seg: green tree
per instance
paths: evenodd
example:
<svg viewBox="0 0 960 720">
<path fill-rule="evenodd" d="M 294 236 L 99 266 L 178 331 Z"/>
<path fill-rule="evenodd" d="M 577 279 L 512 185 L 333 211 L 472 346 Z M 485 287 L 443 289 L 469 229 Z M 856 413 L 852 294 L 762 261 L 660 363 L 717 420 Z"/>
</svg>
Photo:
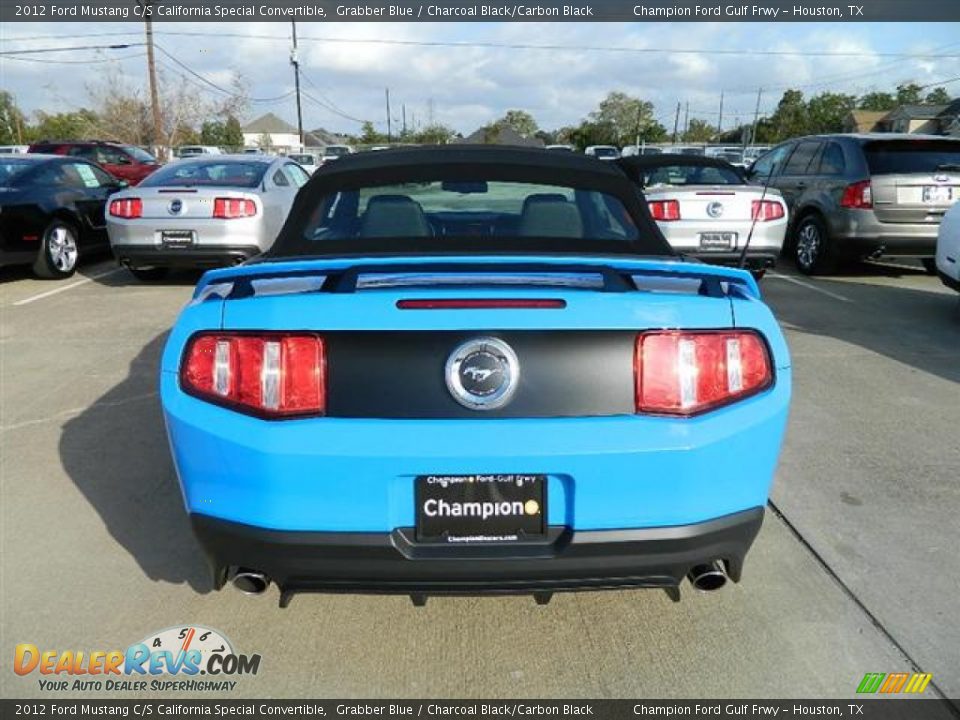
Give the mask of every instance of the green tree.
<svg viewBox="0 0 960 720">
<path fill-rule="evenodd" d="M 936 87 L 934 90 L 927 94 L 924 100 L 926 104 L 937 105 L 946 105 L 952 102 L 952 99 L 948 92 L 942 87 Z"/>
<path fill-rule="evenodd" d="M 508 127 L 523 137 L 530 137 L 536 134 L 539 129 L 537 122 L 531 114 L 523 110 L 512 109 L 507 111 L 503 117 L 491 124 L 496 128 Z"/>
<path fill-rule="evenodd" d="M 436 123 L 424 127 L 416 133 L 413 138 L 414 142 L 422 144 L 448 144 L 455 136 L 455 131 L 451 128 L 442 124 Z"/>
<path fill-rule="evenodd" d="M 715 128 L 711 124 L 701 119 L 695 118 L 689 121 L 687 129 L 683 134 L 682 138 L 684 142 L 699 143 L 707 143 L 715 136 L 716 132 Z"/>
<path fill-rule="evenodd" d="M 873 111 L 889 111 L 895 109 L 897 103 L 897 99 L 893 94 L 886 92 L 872 92 L 860 97 L 857 103 L 857 107 L 862 110 Z"/>
<path fill-rule="evenodd" d="M 228 114 L 224 126 L 223 145 L 228 148 L 233 148 L 238 149 L 243 147 L 244 143 L 244 139 L 242 129 L 239 121 L 233 114 Z"/>
<path fill-rule="evenodd" d="M 385 142 L 385 136 L 376 130 L 372 121 L 365 121 L 362 125 L 362 130 L 361 134 L 358 138 L 359 144 L 372 145 L 380 144 Z"/>
<path fill-rule="evenodd" d="M 569 133 L 569 141 L 581 150 L 592 145 L 609 145 L 618 143 L 616 128 L 610 122 L 598 122 L 586 120 Z"/>
<path fill-rule="evenodd" d="M 896 91 L 896 101 L 897 105 L 922 104 L 922 88 L 915 83 L 906 83 L 897 86 Z"/>
<path fill-rule="evenodd" d="M 807 133 L 829 133 L 842 132 L 848 115 L 856 106 L 856 97 L 839 93 L 823 92 L 809 100 L 807 104 Z"/>
<path fill-rule="evenodd" d="M 603 133 L 609 133 L 607 142 L 602 144 L 615 144 L 619 146 L 633 143 L 639 133 L 641 140 L 652 141 L 648 134 L 656 134 L 658 124 L 653 117 L 654 107 L 652 103 L 628 95 L 622 92 L 610 92 L 599 104 L 596 110 L 589 115 L 590 123 L 597 128 L 604 128 Z"/>
<path fill-rule="evenodd" d="M 13 96 L 8 91 L 0 91 L 0 144 L 23 144 L 26 125 L 25 117 L 17 105 Z"/>
<path fill-rule="evenodd" d="M 807 107 L 801 91 L 791 89 L 784 92 L 776 110 L 769 119 L 774 137 L 764 142 L 777 141 L 806 134 L 808 129 Z M 758 127 L 758 139 L 760 135 Z"/>
<path fill-rule="evenodd" d="M 200 135 L 201 144 L 219 147 L 226 145 L 225 138 L 225 126 L 223 122 L 215 121 L 206 121 L 202 123 Z"/>
<path fill-rule="evenodd" d="M 80 140 L 100 135 L 100 120 L 94 112 L 86 109 L 66 113 L 48 114 L 41 111 L 37 113 L 37 122 L 31 132 L 33 139 Z"/>
</svg>

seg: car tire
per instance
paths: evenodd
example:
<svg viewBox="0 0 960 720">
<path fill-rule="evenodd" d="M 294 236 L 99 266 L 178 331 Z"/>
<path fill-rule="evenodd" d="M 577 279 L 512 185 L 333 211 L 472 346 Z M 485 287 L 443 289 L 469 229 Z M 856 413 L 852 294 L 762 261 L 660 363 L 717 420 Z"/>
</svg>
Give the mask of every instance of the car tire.
<svg viewBox="0 0 960 720">
<path fill-rule="evenodd" d="M 818 215 L 812 214 L 802 217 L 797 226 L 793 246 L 794 260 L 800 272 L 807 275 L 828 274 L 836 270 L 839 260 L 835 247 L 829 238 L 826 227 L 823 221 Z"/>
<path fill-rule="evenodd" d="M 169 268 L 163 267 L 156 267 L 155 266 L 138 268 L 132 267 L 128 267 L 129 272 L 138 280 L 142 282 L 156 282 L 164 279 L 169 274 Z"/>
<path fill-rule="evenodd" d="M 935 258 L 922 258 L 921 262 L 924 269 L 927 274 L 934 276 L 938 274 L 938 270 Z"/>
<path fill-rule="evenodd" d="M 60 279 L 70 277 L 75 273 L 79 259 L 79 237 L 77 229 L 72 225 L 60 219 L 55 219 L 48 224 L 44 231 L 39 251 L 33 266 L 33 271 L 38 277 L 46 279 Z"/>
</svg>

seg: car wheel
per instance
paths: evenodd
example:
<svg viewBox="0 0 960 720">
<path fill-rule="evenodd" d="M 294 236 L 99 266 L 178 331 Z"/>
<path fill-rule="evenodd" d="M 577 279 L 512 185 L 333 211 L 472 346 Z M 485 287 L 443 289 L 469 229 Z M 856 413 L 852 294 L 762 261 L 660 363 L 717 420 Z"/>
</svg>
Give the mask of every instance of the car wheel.
<svg viewBox="0 0 960 720">
<path fill-rule="evenodd" d="M 58 279 L 72 276 L 76 269 L 79 257 L 78 240 L 77 230 L 71 225 L 61 220 L 54 220 L 45 229 L 40 249 L 33 265 L 33 270 L 37 276 L 47 279 Z"/>
<path fill-rule="evenodd" d="M 930 275 L 937 275 L 938 271 L 935 258 L 923 258 L 921 262 L 926 273 Z"/>
<path fill-rule="evenodd" d="M 169 269 L 165 267 L 151 267 L 138 268 L 132 267 L 128 268 L 129 272 L 137 279 L 143 282 L 153 282 L 161 280 L 167 276 Z"/>
<path fill-rule="evenodd" d="M 838 262 L 835 251 L 828 237 L 825 225 L 817 215 L 809 215 L 801 219 L 797 228 L 794 244 L 794 257 L 797 267 L 802 273 L 810 275 L 829 273 L 836 269 Z"/>
</svg>

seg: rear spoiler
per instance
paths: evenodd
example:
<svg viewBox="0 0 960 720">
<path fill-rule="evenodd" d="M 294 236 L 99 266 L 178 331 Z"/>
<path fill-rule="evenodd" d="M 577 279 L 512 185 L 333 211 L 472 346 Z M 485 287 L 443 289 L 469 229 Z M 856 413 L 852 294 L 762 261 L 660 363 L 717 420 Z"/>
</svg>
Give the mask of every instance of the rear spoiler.
<svg viewBox="0 0 960 720">
<path fill-rule="evenodd" d="M 760 293 L 755 280 L 747 271 L 687 261 L 631 258 L 540 258 L 530 259 L 479 257 L 470 260 L 445 258 L 398 258 L 390 259 L 365 257 L 256 262 L 227 269 L 210 271 L 203 276 L 194 293 L 194 298 L 210 296 L 213 286 L 231 285 L 229 293 L 211 293 L 236 299 L 254 296 L 256 284 L 274 281 L 310 283 L 312 291 L 339 294 L 352 294 L 377 285 L 363 281 L 372 276 L 462 277 L 465 283 L 485 284 L 475 279 L 480 276 L 494 284 L 493 279 L 521 276 L 542 278 L 580 276 L 592 276 L 599 279 L 593 290 L 608 293 L 626 293 L 642 289 L 637 282 L 638 278 L 699 281 L 699 295 L 721 298 L 731 294 L 731 287 L 742 293 L 759 299 Z"/>
</svg>

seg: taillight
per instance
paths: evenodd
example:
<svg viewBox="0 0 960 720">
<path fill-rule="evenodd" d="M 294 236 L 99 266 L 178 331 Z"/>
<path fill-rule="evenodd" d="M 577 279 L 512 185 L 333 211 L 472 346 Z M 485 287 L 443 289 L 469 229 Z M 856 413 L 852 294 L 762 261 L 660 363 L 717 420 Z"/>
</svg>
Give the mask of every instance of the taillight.
<svg viewBox="0 0 960 720">
<path fill-rule="evenodd" d="M 840 202 L 841 207 L 856 209 L 869 209 L 873 208 L 871 183 L 868 179 L 847 186 L 843 191 Z"/>
<path fill-rule="evenodd" d="M 663 221 L 674 221 L 680 219 L 680 210 L 679 201 L 675 200 L 663 200 L 661 201 L 648 201 L 648 205 L 651 214 L 654 220 Z"/>
<path fill-rule="evenodd" d="M 114 217 L 118 217 L 126 219 L 134 219 L 142 216 L 142 200 L 139 198 L 125 198 L 112 200 L 109 205 L 109 214 Z"/>
<path fill-rule="evenodd" d="M 635 366 L 636 410 L 640 413 L 694 415 L 735 401 L 769 387 L 773 379 L 769 355 L 765 343 L 756 333 L 749 331 L 720 331 L 702 332 L 658 331 L 640 334 L 636 341 Z"/>
<path fill-rule="evenodd" d="M 213 402 L 230 406 L 239 411 L 268 418 L 324 414 L 326 399 L 326 376 L 325 347 L 322 337 L 310 334 L 268 333 L 206 333 L 195 336 L 188 345 L 181 363 L 180 378 L 182 388 L 188 393 Z"/>
<path fill-rule="evenodd" d="M 770 221 L 783 218 L 785 214 L 783 205 L 777 201 L 765 200 L 756 200 L 751 202 L 751 219 L 760 222 Z"/>
<path fill-rule="evenodd" d="M 213 217 L 223 219 L 235 219 L 255 216 L 257 212 L 256 204 L 252 199 L 232 198 L 215 198 L 214 202 Z"/>
</svg>

